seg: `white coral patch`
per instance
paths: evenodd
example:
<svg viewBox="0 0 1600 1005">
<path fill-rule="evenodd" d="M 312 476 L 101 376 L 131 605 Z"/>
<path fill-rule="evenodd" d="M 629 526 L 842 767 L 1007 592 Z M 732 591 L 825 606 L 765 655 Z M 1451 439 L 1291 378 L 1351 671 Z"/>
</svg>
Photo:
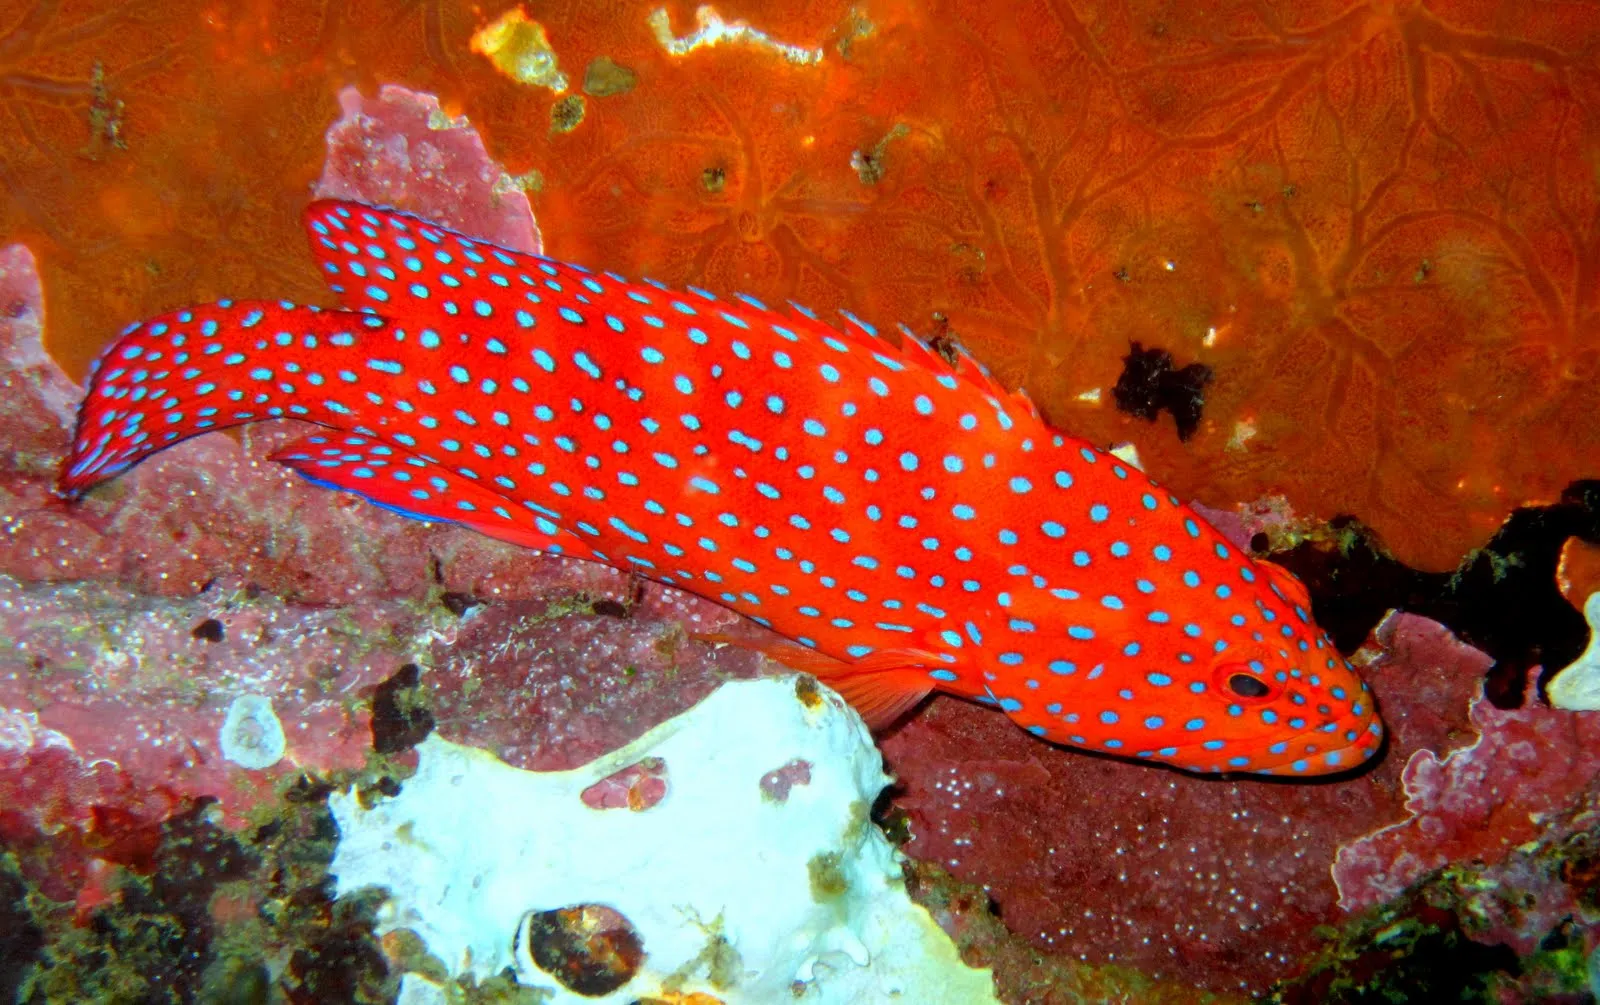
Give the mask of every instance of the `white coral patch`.
<svg viewBox="0 0 1600 1005">
<path fill-rule="evenodd" d="M 243 694 L 235 698 L 228 708 L 218 739 L 223 758 L 250 770 L 261 770 L 272 766 L 282 759 L 287 749 L 285 733 L 270 699 L 260 694 Z"/>
<path fill-rule="evenodd" d="M 1588 646 L 1578 659 L 1564 668 L 1549 682 L 1548 694 L 1552 704 L 1558 708 L 1579 711 L 1600 710 L 1600 592 L 1590 594 L 1584 606 L 1584 614 L 1590 628 L 1591 637 Z"/>
<path fill-rule="evenodd" d="M 728 43 L 741 44 L 774 52 L 785 61 L 798 65 L 819 64 L 825 55 L 821 48 L 800 46 L 781 42 L 741 20 L 727 21 L 712 6 L 704 5 L 697 8 L 695 13 L 697 28 L 694 32 L 680 37 L 673 34 L 670 17 L 665 7 L 656 9 L 647 17 L 647 23 L 659 44 L 671 55 L 684 56 L 696 49 Z"/>
<path fill-rule="evenodd" d="M 431 737 L 419 747 L 419 769 L 397 795 L 364 808 L 354 791 L 329 797 L 341 836 L 332 865 L 340 896 L 373 885 L 391 894 L 378 915 L 380 933 L 410 928 L 453 977 L 487 978 L 510 966 L 520 983 L 546 993 L 551 1003 L 617 1003 L 702 992 L 730 1005 L 795 1000 L 816 1004 L 897 1001 L 944 1005 L 995 1002 L 990 974 L 963 965 L 949 939 L 905 893 L 897 851 L 867 817 L 872 802 L 889 780 L 864 724 L 833 691 L 803 688 L 791 677 L 726 683 L 703 702 L 622 749 L 572 771 L 541 773 L 512 768 L 486 752 Z M 531 914 L 584 905 L 603 905 L 627 919 L 639 939 L 644 961 L 626 982 L 606 993 L 579 993 L 540 969 L 520 932 Z M 597 809 L 583 804 L 583 790 L 646 757 L 660 759 L 670 783 L 665 797 L 645 810 Z M 809 764 L 809 776 L 777 796 L 763 778 L 798 759 Z"/>
</svg>

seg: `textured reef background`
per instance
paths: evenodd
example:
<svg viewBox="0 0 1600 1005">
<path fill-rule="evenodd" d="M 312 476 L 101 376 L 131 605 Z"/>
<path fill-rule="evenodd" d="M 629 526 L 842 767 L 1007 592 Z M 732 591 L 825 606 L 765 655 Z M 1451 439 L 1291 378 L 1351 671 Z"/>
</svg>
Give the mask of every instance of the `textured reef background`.
<svg viewBox="0 0 1600 1005">
<path fill-rule="evenodd" d="M 1132 442 L 1150 473 L 1206 505 L 1240 545 L 1289 564 L 1379 694 L 1392 734 L 1383 762 L 1358 778 L 1308 785 L 1202 778 L 1046 747 L 982 708 L 937 697 L 879 741 L 897 785 L 873 814 L 910 857 L 908 885 L 1006 1002 L 1451 999 L 1593 1001 L 1600 920 L 1600 717 L 1548 704 L 1550 675 L 1580 658 L 1589 637 L 1580 609 L 1600 587 L 1600 485 L 1599 409 L 1600 11 L 1516 4 L 1186 5 L 750 5 L 720 8 L 528 5 L 524 14 L 419 0 L 390 5 L 17 4 L 0 14 L 0 105 L 0 419 L 0 1000 L 184 1001 L 235 988 L 241 1001 L 391 1001 L 416 947 L 372 932 L 372 899 L 332 899 L 330 792 L 352 786 L 372 800 L 403 788 L 425 736 L 486 748 L 516 767 L 565 770 L 625 743 L 762 665 L 754 655 L 693 640 L 734 620 L 722 608 L 591 565 L 526 554 L 460 530 L 420 525 L 308 485 L 261 459 L 296 432 L 264 427 L 190 441 L 72 507 L 49 492 L 88 359 L 129 319 L 225 294 L 324 299 L 297 224 L 313 192 L 397 205 L 504 243 L 623 272 L 853 311 L 963 343 L 1063 427 L 1101 444 Z M 649 804 L 648 771 L 594 797 Z"/>
</svg>

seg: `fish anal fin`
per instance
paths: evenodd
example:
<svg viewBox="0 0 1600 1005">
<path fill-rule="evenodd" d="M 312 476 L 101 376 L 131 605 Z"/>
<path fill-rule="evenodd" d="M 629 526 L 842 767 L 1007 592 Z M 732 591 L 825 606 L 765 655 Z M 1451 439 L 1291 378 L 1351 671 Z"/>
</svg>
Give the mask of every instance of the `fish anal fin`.
<svg viewBox="0 0 1600 1005">
<path fill-rule="evenodd" d="M 415 520 L 461 524 L 493 538 L 527 548 L 575 558 L 599 561 L 579 538 L 511 503 L 504 497 L 440 465 L 426 461 L 400 448 L 356 434 L 330 433 L 305 436 L 275 451 L 269 459 L 287 466 L 314 484 L 355 494 L 380 507 Z"/>
<path fill-rule="evenodd" d="M 770 659 L 796 671 L 810 674 L 839 694 L 859 713 L 870 729 L 880 730 L 891 725 L 920 702 L 933 689 L 924 666 L 939 665 L 936 655 L 918 650 L 883 650 L 874 652 L 853 662 L 839 659 L 811 648 L 787 641 L 770 643 L 720 633 L 694 635 L 701 641 L 732 644 L 759 651 Z"/>
</svg>

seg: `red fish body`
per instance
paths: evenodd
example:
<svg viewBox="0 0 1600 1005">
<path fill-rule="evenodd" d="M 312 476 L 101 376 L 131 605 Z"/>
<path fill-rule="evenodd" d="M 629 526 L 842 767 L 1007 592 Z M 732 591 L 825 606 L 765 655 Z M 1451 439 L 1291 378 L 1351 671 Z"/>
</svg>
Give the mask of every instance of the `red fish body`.
<svg viewBox="0 0 1600 1005">
<path fill-rule="evenodd" d="M 1192 510 L 1122 461 L 1046 426 L 1023 396 L 1005 394 L 965 355 L 952 368 L 908 334 L 898 348 L 855 319 L 836 329 L 802 309 L 778 314 L 746 296 L 725 302 L 692 287 L 683 293 L 496 247 L 396 212 L 328 201 L 307 210 L 313 249 L 346 310 L 321 310 L 276 302 L 225 302 L 179 310 L 129 328 L 98 362 L 60 485 L 77 493 L 188 435 L 274 417 L 302 418 L 340 431 L 305 438 L 274 456 L 309 478 L 421 519 L 457 522 L 521 545 L 614 565 L 718 601 L 795 641 L 788 661 L 814 671 L 879 720 L 937 689 L 994 703 L 1021 726 L 1048 740 L 1200 770 L 1309 775 L 1351 769 L 1375 751 L 1383 733 L 1368 690 L 1310 619 L 1305 590 L 1282 569 L 1240 553 Z"/>
</svg>

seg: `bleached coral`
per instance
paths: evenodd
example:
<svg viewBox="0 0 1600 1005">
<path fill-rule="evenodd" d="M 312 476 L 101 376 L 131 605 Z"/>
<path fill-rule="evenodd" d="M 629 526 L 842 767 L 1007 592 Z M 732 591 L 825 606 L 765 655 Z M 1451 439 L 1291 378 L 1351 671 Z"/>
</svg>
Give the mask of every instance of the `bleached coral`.
<svg viewBox="0 0 1600 1005">
<path fill-rule="evenodd" d="M 535 773 L 512 768 L 485 752 L 431 737 L 421 745 L 419 769 L 398 794 L 365 809 L 353 791 L 329 799 L 342 835 L 331 867 L 341 896 L 372 885 L 391 893 L 379 915 L 380 933 L 410 928 L 451 975 L 484 980 L 510 967 L 520 983 L 546 992 L 551 1002 L 623 1003 L 654 996 L 705 994 L 730 1005 L 802 998 L 811 1003 L 902 1001 L 932 1004 L 995 1002 L 989 973 L 963 965 L 950 940 L 905 893 L 897 851 L 868 819 L 871 803 L 889 780 L 864 724 L 837 696 L 805 677 L 726 683 L 702 703 L 623 748 L 570 772 Z M 649 757 L 667 783 L 665 796 L 641 809 L 586 806 L 584 790 Z"/>
</svg>

